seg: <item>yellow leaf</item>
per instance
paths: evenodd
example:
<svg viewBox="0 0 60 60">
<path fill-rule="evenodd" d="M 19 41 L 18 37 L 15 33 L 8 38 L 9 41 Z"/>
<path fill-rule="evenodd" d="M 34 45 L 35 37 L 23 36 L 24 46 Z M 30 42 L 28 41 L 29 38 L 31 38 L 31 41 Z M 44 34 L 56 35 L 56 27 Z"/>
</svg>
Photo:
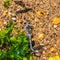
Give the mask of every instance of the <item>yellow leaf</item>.
<svg viewBox="0 0 60 60">
<path fill-rule="evenodd" d="M 44 34 L 40 34 L 39 37 L 40 38 L 44 38 L 45 35 Z"/>
<path fill-rule="evenodd" d="M 37 15 L 40 16 L 45 16 L 46 14 L 46 12 L 38 11 L 37 10 Z"/>
<path fill-rule="evenodd" d="M 50 48 L 51 53 L 53 50 L 54 52 L 54 47 Z"/>
<path fill-rule="evenodd" d="M 60 60 L 60 57 L 59 56 L 55 56 L 55 59 Z"/>
<path fill-rule="evenodd" d="M 35 38 L 32 38 L 32 40 L 35 40 Z"/>
<path fill-rule="evenodd" d="M 55 17 L 51 20 L 53 20 L 53 24 L 59 24 L 60 22 L 60 18 Z"/>
<path fill-rule="evenodd" d="M 0 23 L 1 26 L 3 24 L 1 20 Z"/>
<path fill-rule="evenodd" d="M 6 16 L 7 15 L 7 11 L 4 11 L 3 14 L 3 16 Z"/>
<path fill-rule="evenodd" d="M 58 52 L 54 53 L 57 55 L 58 55 Z"/>
<path fill-rule="evenodd" d="M 52 56 L 54 57 L 49 57 L 48 60 L 60 60 L 60 56 Z"/>
<path fill-rule="evenodd" d="M 19 22 L 21 22 L 19 23 L 23 22 L 23 19 L 19 19 L 19 20 L 16 21 Z"/>
<path fill-rule="evenodd" d="M 49 59 L 47 60 L 53 60 L 53 57 L 49 57 Z"/>
</svg>

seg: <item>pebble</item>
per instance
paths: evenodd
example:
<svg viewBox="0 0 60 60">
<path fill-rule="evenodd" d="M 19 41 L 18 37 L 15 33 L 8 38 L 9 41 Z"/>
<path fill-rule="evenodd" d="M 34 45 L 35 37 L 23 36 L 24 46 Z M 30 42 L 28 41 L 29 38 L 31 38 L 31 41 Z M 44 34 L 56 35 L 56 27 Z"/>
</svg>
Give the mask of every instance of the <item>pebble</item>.
<svg viewBox="0 0 60 60">
<path fill-rule="evenodd" d="M 0 30 L 1 32 L 1 27 Z"/>
<path fill-rule="evenodd" d="M 57 28 L 57 25 L 54 25 L 54 28 Z"/>
<path fill-rule="evenodd" d="M 44 54 L 47 52 L 43 51 L 43 55 Z"/>
<path fill-rule="evenodd" d="M 5 26 L 7 23 L 5 20 L 4 22 Z"/>
<path fill-rule="evenodd" d="M 45 47 L 42 48 L 45 50 L 47 50 L 47 48 Z"/>
<path fill-rule="evenodd" d="M 12 20 L 16 20 L 16 18 L 14 17 L 12 17 Z"/>
<path fill-rule="evenodd" d="M 9 17 L 11 14 L 11 12 L 8 12 Z"/>
<path fill-rule="evenodd" d="M 39 44 L 44 46 L 44 44 L 42 43 Z"/>
<path fill-rule="evenodd" d="M 38 50 L 36 50 L 36 54 L 34 55 L 39 56 L 40 56 L 40 54 Z"/>
<path fill-rule="evenodd" d="M 57 47 L 56 43 L 54 46 Z"/>
<path fill-rule="evenodd" d="M 13 13 L 11 14 L 13 18 L 13 17 L 17 15 Z M 10 12 L 11 13 L 11 12 Z"/>
</svg>

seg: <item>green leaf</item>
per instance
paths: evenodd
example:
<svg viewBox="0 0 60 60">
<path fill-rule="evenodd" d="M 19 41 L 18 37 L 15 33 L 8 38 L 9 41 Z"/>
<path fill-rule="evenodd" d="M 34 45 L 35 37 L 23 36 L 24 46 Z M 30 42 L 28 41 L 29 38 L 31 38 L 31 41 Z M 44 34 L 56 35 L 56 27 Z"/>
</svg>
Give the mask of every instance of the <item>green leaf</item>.
<svg viewBox="0 0 60 60">
<path fill-rule="evenodd" d="M 5 30 L 1 30 L 0 33 L 0 39 L 5 38 L 7 33 L 7 30 L 3 29 Z"/>
<path fill-rule="evenodd" d="M 8 60 L 9 59 L 9 60 L 29 60 L 30 59 L 30 60 L 34 60 L 32 59 L 32 56 L 30 57 L 30 48 L 29 48 L 29 41 L 23 32 L 18 32 L 17 36 L 16 36 L 12 34 L 12 30 L 14 29 L 14 25 L 12 23 L 9 23 L 7 26 L 6 29 L 4 29 L 0 31 L 0 45 L 2 45 L 2 48 L 0 49 L 0 60 Z M 6 50 L 4 50 L 5 48 Z M 29 57 L 28 57 L 29 54 Z M 2 48 L 3 48 L 3 49 Z"/>
<path fill-rule="evenodd" d="M 9 1 L 5 1 L 3 5 L 4 5 L 4 7 L 8 8 L 10 4 L 10 2 Z"/>
<path fill-rule="evenodd" d="M 5 2 L 4 0 L 3 6 L 7 8 L 11 5 L 9 4 L 14 0 L 6 0 Z"/>
<path fill-rule="evenodd" d="M 16 37 L 15 36 L 11 36 L 13 37 L 10 37 L 11 42 L 12 41 L 16 41 Z"/>
<path fill-rule="evenodd" d="M 28 60 L 27 57 L 23 57 L 23 60 Z"/>
<path fill-rule="evenodd" d="M 33 56 L 31 54 L 30 59 L 31 60 L 33 60 Z"/>
</svg>

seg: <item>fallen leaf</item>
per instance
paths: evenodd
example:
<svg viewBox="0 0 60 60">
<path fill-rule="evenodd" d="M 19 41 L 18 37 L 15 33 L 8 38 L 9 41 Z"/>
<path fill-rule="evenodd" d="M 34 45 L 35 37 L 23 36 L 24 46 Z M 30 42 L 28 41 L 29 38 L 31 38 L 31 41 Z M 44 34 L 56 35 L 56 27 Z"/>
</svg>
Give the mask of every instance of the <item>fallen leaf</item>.
<svg viewBox="0 0 60 60">
<path fill-rule="evenodd" d="M 4 11 L 3 14 L 3 16 L 6 16 L 7 15 L 7 11 Z"/>
<path fill-rule="evenodd" d="M 54 53 L 57 55 L 58 55 L 58 52 Z"/>
<path fill-rule="evenodd" d="M 1 26 L 3 24 L 1 20 L 0 23 Z"/>
<path fill-rule="evenodd" d="M 53 20 L 53 24 L 59 24 L 60 22 L 60 18 L 55 17 L 51 20 Z"/>
<path fill-rule="evenodd" d="M 51 47 L 50 50 L 52 52 L 55 50 L 54 47 Z"/>
<path fill-rule="evenodd" d="M 45 16 L 47 14 L 45 13 L 47 12 L 37 11 L 37 16 Z"/>
<path fill-rule="evenodd" d="M 21 23 L 22 21 L 23 23 L 23 19 L 18 19 L 17 22 Z"/>
<path fill-rule="evenodd" d="M 54 57 L 49 57 L 48 60 L 60 60 L 60 56 L 52 56 Z"/>
<path fill-rule="evenodd" d="M 39 37 L 40 38 L 44 38 L 45 35 L 44 34 L 40 34 Z"/>
</svg>

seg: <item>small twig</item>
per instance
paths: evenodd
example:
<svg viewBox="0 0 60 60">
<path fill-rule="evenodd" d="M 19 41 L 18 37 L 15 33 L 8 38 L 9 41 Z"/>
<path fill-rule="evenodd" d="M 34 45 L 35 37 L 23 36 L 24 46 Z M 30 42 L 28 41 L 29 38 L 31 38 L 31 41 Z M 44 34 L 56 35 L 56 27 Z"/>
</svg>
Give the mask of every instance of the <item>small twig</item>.
<svg viewBox="0 0 60 60">
<path fill-rule="evenodd" d="M 40 45 L 38 46 L 33 48 L 34 50 L 38 50 L 42 48 L 43 46 L 44 48 L 44 45 Z"/>
<path fill-rule="evenodd" d="M 25 13 L 32 10 L 32 8 L 25 8 L 25 9 L 17 11 L 15 12 L 18 13 Z"/>
<path fill-rule="evenodd" d="M 43 48 L 42 47 L 44 46 L 40 45 L 38 46 L 33 48 L 32 43 L 32 37 L 31 39 L 32 35 L 32 28 L 31 30 L 32 25 L 28 22 L 27 21 L 25 28 L 24 26 L 25 33 L 26 31 L 27 36 L 29 39 L 30 45 L 30 49 L 31 49 L 33 53 L 38 53 L 40 52 L 36 50 Z"/>
<path fill-rule="evenodd" d="M 32 10 L 32 8 L 28 8 L 26 7 L 24 2 L 22 1 L 14 1 L 15 3 L 23 7 L 25 9 L 21 10 L 15 12 L 18 13 L 25 13 Z"/>
<path fill-rule="evenodd" d="M 35 51 L 32 46 L 32 42 L 31 38 L 32 34 L 31 28 L 31 24 L 28 23 L 30 22 L 27 22 L 25 27 L 24 28 L 25 32 L 26 31 L 27 36 L 29 39 L 30 44 L 30 48 L 34 53 Z"/>
</svg>

